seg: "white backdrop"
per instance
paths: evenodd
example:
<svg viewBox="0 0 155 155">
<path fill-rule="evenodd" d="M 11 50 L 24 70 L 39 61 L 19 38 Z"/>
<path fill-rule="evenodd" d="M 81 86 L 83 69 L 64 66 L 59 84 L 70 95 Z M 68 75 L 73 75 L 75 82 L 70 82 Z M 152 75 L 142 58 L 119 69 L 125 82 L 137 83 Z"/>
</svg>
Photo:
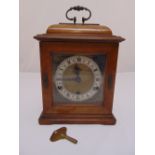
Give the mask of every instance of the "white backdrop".
<svg viewBox="0 0 155 155">
<path fill-rule="evenodd" d="M 20 72 L 38 72 L 40 67 L 39 62 L 39 49 L 38 42 L 32 38 L 33 36 L 39 33 L 44 33 L 49 25 L 54 24 L 61 22 L 69 22 L 65 18 L 65 14 L 66 10 L 72 6 L 77 5 L 81 5 L 89 8 L 92 12 L 92 18 L 87 22 L 93 23 L 97 23 L 109 26 L 113 30 L 113 34 L 117 35 L 121 35 L 122 37 L 126 38 L 126 41 L 122 42 L 120 45 L 119 57 L 118 62 L 118 72 L 134 72 L 134 31 L 134 0 L 32 0 L 20 0 L 20 61 Z"/>
<path fill-rule="evenodd" d="M 20 155 L 31 155 L 35 154 L 40 155 L 44 154 L 49 155 L 53 153 L 57 155 L 67 154 L 69 155 L 73 154 L 90 155 L 98 154 L 117 155 L 134 155 L 134 73 L 118 73 L 116 79 L 116 86 L 113 112 L 117 119 L 117 124 L 114 126 L 88 125 L 63 125 L 64 126 L 68 127 L 69 135 L 78 139 L 79 143 L 73 147 L 69 142 L 64 141 L 60 141 L 56 143 L 50 143 L 48 139 L 52 132 L 53 131 L 62 125 L 60 125 L 40 126 L 37 121 L 42 109 L 41 89 L 40 80 L 40 75 L 37 73 L 21 73 L 20 80 Z M 65 18 L 65 13 L 68 8 L 75 5 L 80 5 L 88 7 L 92 12 L 92 17 L 88 23 L 98 23 L 109 26 L 113 30 L 113 34 L 122 36 L 127 40 L 123 42 L 120 45 L 118 65 L 118 72 L 134 72 L 134 0 L 32 0 L 20 0 L 20 72 L 39 72 L 40 65 L 39 64 L 39 48 L 38 41 L 34 40 L 33 36 L 40 33 L 44 33 L 49 25 L 61 22 L 68 22 Z"/>
</svg>

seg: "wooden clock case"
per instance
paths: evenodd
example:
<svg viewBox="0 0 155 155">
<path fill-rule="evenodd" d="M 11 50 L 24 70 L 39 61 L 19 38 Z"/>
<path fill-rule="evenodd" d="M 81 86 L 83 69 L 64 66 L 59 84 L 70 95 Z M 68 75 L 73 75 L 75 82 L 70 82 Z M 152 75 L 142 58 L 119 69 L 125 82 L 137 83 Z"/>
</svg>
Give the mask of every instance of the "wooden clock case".
<svg viewBox="0 0 155 155">
<path fill-rule="evenodd" d="M 124 38 L 117 36 L 112 35 L 112 31 L 108 27 L 95 24 L 56 24 L 48 27 L 47 32 L 44 34 L 37 35 L 33 38 L 39 40 L 40 46 L 40 56 L 41 72 L 42 90 L 43 106 L 43 110 L 39 119 L 39 124 L 102 124 L 111 125 L 116 123 L 116 119 L 112 113 L 113 102 L 115 81 L 117 62 L 118 51 L 119 43 L 124 40 Z M 87 104 L 75 104 L 77 103 L 69 104 L 65 104 L 58 105 L 54 103 L 53 96 L 53 89 L 54 85 L 53 80 L 52 64 L 51 60 L 52 52 L 60 54 L 71 54 L 75 55 L 82 54 L 105 54 L 107 58 L 104 76 L 104 100 L 102 104 L 95 104 L 91 105 Z"/>
</svg>

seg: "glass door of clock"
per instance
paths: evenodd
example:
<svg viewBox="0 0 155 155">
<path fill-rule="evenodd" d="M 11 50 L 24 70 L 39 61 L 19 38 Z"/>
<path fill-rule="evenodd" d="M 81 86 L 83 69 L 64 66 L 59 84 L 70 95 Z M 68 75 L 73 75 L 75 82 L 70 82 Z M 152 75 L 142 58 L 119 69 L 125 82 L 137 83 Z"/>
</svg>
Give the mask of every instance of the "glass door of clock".
<svg viewBox="0 0 155 155">
<path fill-rule="evenodd" d="M 51 59 L 52 63 L 53 89 L 53 95 L 54 103 L 57 104 L 89 104 L 91 105 L 96 104 L 102 104 L 104 99 L 104 85 L 106 62 L 106 55 L 104 54 L 86 54 L 88 53 L 82 54 L 83 53 L 75 54 L 63 54 L 63 51 L 61 54 L 57 54 L 53 52 Z"/>
</svg>

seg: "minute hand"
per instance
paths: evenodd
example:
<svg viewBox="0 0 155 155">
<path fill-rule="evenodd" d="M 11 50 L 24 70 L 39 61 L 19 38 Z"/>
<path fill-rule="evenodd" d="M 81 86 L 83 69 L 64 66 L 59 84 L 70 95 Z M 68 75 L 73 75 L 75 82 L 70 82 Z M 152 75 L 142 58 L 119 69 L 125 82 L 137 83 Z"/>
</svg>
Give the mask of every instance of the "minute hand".
<svg viewBox="0 0 155 155">
<path fill-rule="evenodd" d="M 74 66 L 74 71 L 76 75 L 76 78 L 77 82 L 81 82 L 80 73 L 81 70 L 77 64 Z"/>
<path fill-rule="evenodd" d="M 74 66 L 74 71 L 77 77 L 78 76 L 79 76 L 81 70 L 77 64 Z"/>
</svg>

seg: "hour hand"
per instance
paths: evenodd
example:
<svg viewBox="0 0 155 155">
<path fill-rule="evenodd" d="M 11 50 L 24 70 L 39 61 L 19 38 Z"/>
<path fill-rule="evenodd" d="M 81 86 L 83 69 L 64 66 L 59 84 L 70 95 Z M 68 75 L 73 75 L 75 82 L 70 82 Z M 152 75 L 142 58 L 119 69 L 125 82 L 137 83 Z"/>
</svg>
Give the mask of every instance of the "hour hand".
<svg viewBox="0 0 155 155">
<path fill-rule="evenodd" d="M 77 64 L 74 66 L 74 71 L 77 76 L 79 76 L 81 70 Z"/>
</svg>

